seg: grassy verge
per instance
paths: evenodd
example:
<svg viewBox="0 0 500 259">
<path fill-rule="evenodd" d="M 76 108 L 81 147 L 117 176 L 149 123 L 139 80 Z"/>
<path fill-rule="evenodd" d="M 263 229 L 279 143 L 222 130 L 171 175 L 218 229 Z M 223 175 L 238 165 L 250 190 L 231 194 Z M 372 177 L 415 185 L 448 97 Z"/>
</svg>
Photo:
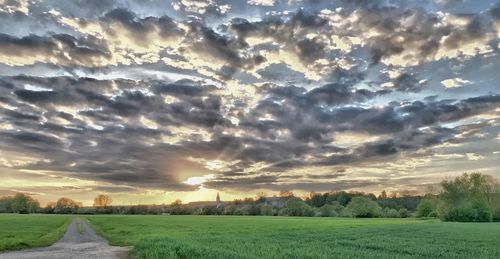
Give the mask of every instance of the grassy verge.
<svg viewBox="0 0 500 259">
<path fill-rule="evenodd" d="M 83 229 L 81 223 L 81 218 L 77 218 L 76 221 L 77 226 L 77 230 L 79 234 L 83 234 Z"/>
<path fill-rule="evenodd" d="M 88 218 L 95 230 L 116 245 L 134 245 L 130 255 L 134 258 L 354 258 L 500 258 L 500 247 L 497 242 L 500 238 L 500 223 L 479 224 L 468 223 L 443 223 L 436 220 L 392 219 L 353 219 L 329 218 L 260 217 L 222 216 L 89 216 Z"/>
<path fill-rule="evenodd" d="M 0 251 L 15 250 L 32 247 L 37 247 L 48 246 L 52 244 L 62 237 L 71 221 L 71 217 L 63 215 L 30 215 L 0 214 Z"/>
</svg>

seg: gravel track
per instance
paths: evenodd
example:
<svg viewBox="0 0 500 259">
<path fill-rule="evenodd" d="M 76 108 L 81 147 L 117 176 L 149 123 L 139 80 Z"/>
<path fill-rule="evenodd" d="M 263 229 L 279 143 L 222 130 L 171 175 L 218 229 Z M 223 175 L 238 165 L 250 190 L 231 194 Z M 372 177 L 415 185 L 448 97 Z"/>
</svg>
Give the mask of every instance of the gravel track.
<svg viewBox="0 0 500 259">
<path fill-rule="evenodd" d="M 59 259 L 84 259 L 97 258 L 102 259 L 123 258 L 127 258 L 128 247 L 110 246 L 106 240 L 100 236 L 96 234 L 94 230 L 90 227 L 85 219 L 80 219 L 81 233 L 79 232 L 77 220 L 73 219 L 66 232 L 62 238 L 54 244 L 48 247 L 28 249 L 0 254 L 0 259 L 18 259 L 22 258 Z"/>
</svg>

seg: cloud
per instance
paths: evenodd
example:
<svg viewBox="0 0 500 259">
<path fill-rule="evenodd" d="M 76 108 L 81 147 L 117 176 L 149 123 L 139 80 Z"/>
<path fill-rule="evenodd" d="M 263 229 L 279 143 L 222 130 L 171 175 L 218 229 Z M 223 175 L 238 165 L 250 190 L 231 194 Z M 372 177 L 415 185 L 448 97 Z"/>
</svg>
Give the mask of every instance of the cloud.
<svg viewBox="0 0 500 259">
<path fill-rule="evenodd" d="M 455 88 L 470 84 L 473 82 L 459 78 L 450 78 L 452 79 L 448 79 L 441 81 L 441 84 L 445 86 L 447 88 Z"/>
<path fill-rule="evenodd" d="M 19 38 L 4 34 L 0 34 L 0 60 L 7 65 L 16 66 L 30 65 L 36 62 L 40 62 L 64 65 L 68 66 L 71 65 L 92 67 L 93 66 L 100 66 L 110 58 L 110 54 L 105 46 L 100 44 L 97 39 L 90 37 L 78 39 L 68 34 L 55 34 L 45 37 L 35 35 L 31 35 Z"/>
<path fill-rule="evenodd" d="M 466 153 L 466 156 L 468 160 L 474 160 L 472 161 L 484 159 L 486 157 L 473 153 Z"/>
<path fill-rule="evenodd" d="M 495 70 L 498 53 L 498 5 L 485 6 L 483 11 L 458 12 L 467 4 L 451 5 L 451 1 L 430 5 L 416 1 L 184 1 L 74 1 L 7 1 L 0 6 L 0 150 L 7 155 L 0 162 L 9 169 L 81 180 L 105 192 L 110 185 L 109 192 L 171 191 L 195 191 L 202 184 L 186 184 L 187 180 L 210 175 L 202 187 L 237 191 L 294 189 L 306 191 L 340 188 L 375 188 L 391 181 L 403 185 L 414 184 L 420 177 L 435 180 L 442 174 L 463 169 L 454 164 L 444 165 L 434 155 L 464 154 L 470 167 L 479 164 L 494 171 L 491 145 L 497 144 L 499 97 Z M 474 83 L 475 87 L 461 87 Z"/>
<path fill-rule="evenodd" d="M 275 1 L 276 0 L 249 0 L 248 3 L 248 4 L 253 5 L 269 6 L 273 6 Z"/>
<path fill-rule="evenodd" d="M 0 2 L 0 13 L 15 14 L 29 15 L 29 10 L 30 2 L 27 0 L 22 0 L 14 1 L 4 0 Z"/>
</svg>

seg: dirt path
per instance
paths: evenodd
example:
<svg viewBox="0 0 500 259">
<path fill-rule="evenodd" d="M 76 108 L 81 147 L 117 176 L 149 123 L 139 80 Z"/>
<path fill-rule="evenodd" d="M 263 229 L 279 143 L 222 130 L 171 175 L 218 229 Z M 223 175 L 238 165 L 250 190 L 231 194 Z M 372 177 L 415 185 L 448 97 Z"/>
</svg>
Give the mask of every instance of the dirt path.
<svg viewBox="0 0 500 259">
<path fill-rule="evenodd" d="M 45 258 L 49 259 L 60 258 L 85 259 L 94 258 L 104 259 L 119 258 L 127 258 L 127 253 L 128 249 L 124 247 L 110 246 L 106 240 L 95 233 L 95 232 L 83 218 L 78 225 L 77 219 L 73 219 L 64 236 L 57 242 L 51 246 L 42 248 L 37 248 L 5 253 L 0 254 L 0 259 L 15 258 Z"/>
</svg>

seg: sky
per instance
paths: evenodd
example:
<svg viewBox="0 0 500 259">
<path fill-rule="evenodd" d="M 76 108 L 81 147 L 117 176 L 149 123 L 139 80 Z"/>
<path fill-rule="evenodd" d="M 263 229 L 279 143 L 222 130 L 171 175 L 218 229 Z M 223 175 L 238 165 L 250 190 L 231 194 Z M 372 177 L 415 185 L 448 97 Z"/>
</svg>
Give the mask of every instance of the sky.
<svg viewBox="0 0 500 259">
<path fill-rule="evenodd" d="M 218 191 L 224 201 L 249 196 L 262 191 L 270 195 L 286 190 L 301 194 L 339 190 L 352 190 L 368 192 L 411 190 L 419 192 L 429 191 L 441 180 L 468 172 L 480 172 L 500 178 L 500 5 L 499 1 L 465 0 L 193 0 L 164 1 L 151 0 L 0 0 L 0 195 L 27 193 L 44 203 L 66 196 L 90 205 L 95 196 L 102 193 L 110 195 L 116 204 L 162 204 L 178 199 L 183 201 L 214 200 Z"/>
</svg>

